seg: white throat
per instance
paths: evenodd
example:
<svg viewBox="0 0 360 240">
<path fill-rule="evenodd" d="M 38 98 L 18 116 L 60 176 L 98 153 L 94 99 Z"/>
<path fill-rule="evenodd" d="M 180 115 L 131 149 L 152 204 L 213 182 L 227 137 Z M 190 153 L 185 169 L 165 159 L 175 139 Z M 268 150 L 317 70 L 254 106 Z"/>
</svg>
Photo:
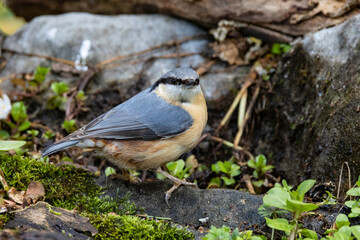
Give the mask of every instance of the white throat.
<svg viewBox="0 0 360 240">
<path fill-rule="evenodd" d="M 158 94 L 162 97 L 171 101 L 182 102 L 192 102 L 195 96 L 202 92 L 201 89 L 200 85 L 188 87 L 186 86 L 177 85 L 165 84 L 160 84 L 158 87 Z"/>
</svg>

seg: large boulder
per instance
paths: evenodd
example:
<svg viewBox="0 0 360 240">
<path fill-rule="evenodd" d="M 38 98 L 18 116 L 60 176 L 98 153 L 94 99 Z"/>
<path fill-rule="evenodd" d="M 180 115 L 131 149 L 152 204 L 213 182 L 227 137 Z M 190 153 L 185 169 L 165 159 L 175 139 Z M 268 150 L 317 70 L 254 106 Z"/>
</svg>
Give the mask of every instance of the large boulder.
<svg viewBox="0 0 360 240">
<path fill-rule="evenodd" d="M 356 179 L 360 173 L 360 132 L 360 42 L 360 16 L 356 16 L 340 25 L 311 34 L 296 43 L 294 48 L 283 58 L 272 81 L 275 85 L 274 94 L 269 96 L 270 104 L 260 117 L 261 121 L 255 128 L 253 145 L 257 151 L 272 156 L 272 162 L 280 173 L 293 183 L 298 183 L 305 179 L 311 178 L 326 181 L 338 181 L 343 162 L 349 163 L 352 180 Z M 343 176 L 347 178 L 347 169 Z"/>
<path fill-rule="evenodd" d="M 105 88 L 114 82 L 122 86 L 122 94 L 127 98 L 133 96 L 134 92 L 128 93 L 127 89 L 131 86 L 135 86 L 136 91 L 143 90 L 157 80 L 161 75 L 178 66 L 188 66 L 197 68 L 203 64 L 210 49 L 208 45 L 209 41 L 206 37 L 206 32 L 200 28 L 188 22 L 162 15 L 135 15 L 103 16 L 84 13 L 71 13 L 55 16 L 42 16 L 34 19 L 16 33 L 5 40 L 3 47 L 7 65 L 0 73 L 0 78 L 16 73 L 32 73 L 39 66 L 51 67 L 52 71 L 48 80 L 55 79 L 72 83 L 79 82 L 82 74 L 87 70 L 86 64 L 92 66 L 114 57 L 132 54 L 151 49 L 150 51 L 116 61 L 97 72 L 90 82 L 87 94 Z M 214 71 L 202 78 L 202 84 L 208 100 L 215 101 L 222 98 L 228 94 L 230 89 L 237 85 L 237 80 L 242 78 L 248 71 L 248 67 L 235 71 L 218 73 Z M 78 64 L 74 67 L 55 61 L 50 61 L 42 57 L 32 57 L 9 51 L 14 50 L 21 53 L 27 53 L 69 60 Z M 5 80 L 1 85 L 1 89 L 8 91 L 14 90 L 11 81 Z M 178 45 L 174 44 L 159 48 L 155 47 L 173 41 L 180 40 L 190 38 Z M 178 54 L 192 53 L 193 55 L 178 57 L 160 57 Z M 222 78 L 226 83 L 222 86 Z"/>
</svg>

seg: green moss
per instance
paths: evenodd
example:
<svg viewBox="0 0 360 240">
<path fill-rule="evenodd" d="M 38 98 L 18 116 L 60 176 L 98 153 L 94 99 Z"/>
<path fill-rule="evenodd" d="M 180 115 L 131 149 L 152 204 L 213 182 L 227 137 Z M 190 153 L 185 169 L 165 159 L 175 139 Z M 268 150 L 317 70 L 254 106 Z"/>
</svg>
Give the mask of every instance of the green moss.
<svg viewBox="0 0 360 240">
<path fill-rule="evenodd" d="M 63 207 L 69 209 L 71 209 L 75 207 L 78 200 L 79 194 L 91 196 L 98 196 L 101 190 L 94 182 L 94 176 L 90 173 L 82 169 L 78 169 L 69 165 L 55 166 L 50 164 L 46 164 L 35 159 L 18 156 L 11 156 L 4 154 L 0 154 L 0 169 L 3 170 L 7 182 L 10 187 L 14 187 L 18 190 L 25 190 L 31 180 L 40 182 L 44 185 L 46 196 L 45 194 L 46 201 L 55 206 Z"/>
<path fill-rule="evenodd" d="M 44 163 L 34 159 L 18 156 L 11 156 L 4 154 L 0 154 L 0 169 L 4 172 L 7 183 L 10 187 L 14 187 L 18 190 L 25 190 L 31 180 L 40 182 L 44 185 L 45 191 L 45 201 L 54 206 L 71 210 L 75 208 L 80 212 L 82 216 L 89 217 L 92 224 L 97 228 L 99 233 L 93 238 L 98 239 L 193 239 L 193 234 L 185 229 L 179 229 L 166 222 L 160 221 L 139 219 L 139 217 L 126 215 L 143 211 L 129 201 L 129 195 L 123 199 L 113 198 L 109 196 L 100 196 L 105 191 L 94 183 L 94 175 L 82 169 L 79 169 L 69 165 L 56 166 Z M 12 214 L 0 215 L 0 229 L 10 218 Z M 112 212 L 117 215 L 108 215 Z"/>
<path fill-rule="evenodd" d="M 0 230 L 2 230 L 5 224 L 10 220 L 14 218 L 14 214 L 12 213 L 6 213 L 4 214 L 0 214 Z"/>
<path fill-rule="evenodd" d="M 185 229 L 181 229 L 174 226 L 167 222 L 142 219 L 138 217 L 125 215 L 121 216 L 117 215 L 100 215 L 88 214 L 87 217 L 89 217 L 91 223 L 99 230 L 98 234 L 94 236 L 94 239 L 150 239 L 154 239 L 158 240 L 163 239 L 169 240 L 173 239 L 176 240 L 191 239 L 195 239 L 192 233 Z"/>
</svg>

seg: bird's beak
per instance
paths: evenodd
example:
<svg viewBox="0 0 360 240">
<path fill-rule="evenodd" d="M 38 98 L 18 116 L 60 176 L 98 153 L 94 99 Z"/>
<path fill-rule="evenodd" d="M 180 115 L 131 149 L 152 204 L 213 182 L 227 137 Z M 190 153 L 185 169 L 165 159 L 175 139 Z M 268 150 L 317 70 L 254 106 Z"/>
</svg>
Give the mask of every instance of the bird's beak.
<svg viewBox="0 0 360 240">
<path fill-rule="evenodd" d="M 199 85 L 199 79 L 186 79 L 184 82 L 184 86 L 188 88 L 191 88 L 196 86 Z"/>
</svg>

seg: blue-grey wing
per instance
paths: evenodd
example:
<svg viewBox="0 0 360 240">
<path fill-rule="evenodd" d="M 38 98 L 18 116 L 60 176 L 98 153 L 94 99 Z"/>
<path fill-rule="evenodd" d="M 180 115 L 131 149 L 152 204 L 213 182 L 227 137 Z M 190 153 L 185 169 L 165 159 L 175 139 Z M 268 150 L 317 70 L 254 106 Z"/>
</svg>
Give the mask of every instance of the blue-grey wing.
<svg viewBox="0 0 360 240">
<path fill-rule="evenodd" d="M 174 136 L 182 133 L 192 126 L 193 120 L 189 113 L 182 108 L 171 104 L 164 100 L 155 93 L 149 89 L 144 91 L 93 120 L 87 125 L 63 139 L 60 141 L 77 140 L 89 138 L 118 139 L 137 139 L 150 140 Z"/>
</svg>

